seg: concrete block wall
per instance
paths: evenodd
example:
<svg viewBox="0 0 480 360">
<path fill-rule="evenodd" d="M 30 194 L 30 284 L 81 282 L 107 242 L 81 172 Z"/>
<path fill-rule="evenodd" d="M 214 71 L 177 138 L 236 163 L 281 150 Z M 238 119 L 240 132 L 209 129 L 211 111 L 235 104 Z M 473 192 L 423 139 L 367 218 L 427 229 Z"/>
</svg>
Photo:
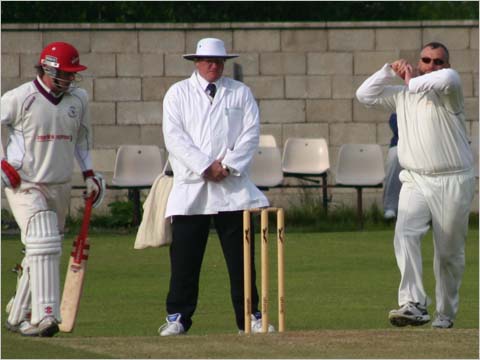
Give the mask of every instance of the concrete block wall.
<svg viewBox="0 0 480 360">
<path fill-rule="evenodd" d="M 81 62 L 89 66 L 81 85 L 89 92 L 94 141 L 94 161 L 96 168 L 111 177 L 117 148 L 123 144 L 154 144 L 164 148 L 162 130 L 162 99 L 170 85 L 189 76 L 193 70 L 193 63 L 183 59 L 182 54 L 195 52 L 197 40 L 206 37 L 217 37 L 224 40 L 228 51 L 240 54 L 239 58 L 228 61 L 225 68 L 225 75 L 233 77 L 234 71 L 251 88 L 258 102 L 261 113 L 261 133 L 274 135 L 278 144 L 282 147 L 288 137 L 324 137 L 329 145 L 331 168 L 335 170 L 337 150 L 343 143 L 379 143 L 386 153 L 391 134 L 387 122 L 389 113 L 366 109 L 355 99 L 354 94 L 361 82 L 384 64 L 402 57 L 416 63 L 420 47 L 429 41 L 440 41 L 450 49 L 452 67 L 459 71 L 463 82 L 469 134 L 478 132 L 478 21 L 415 21 L 411 22 L 263 23 L 162 24 L 2 24 L 1 44 L 2 56 L 1 93 L 35 77 L 33 66 L 44 46 L 53 41 L 67 41 L 75 45 L 80 52 Z M 277 204 L 287 206 L 296 200 L 295 191 L 275 190 L 266 194 Z M 343 189 L 331 192 L 333 201 L 351 206 L 355 204 L 355 192 Z M 365 208 L 376 202 L 381 206 L 382 190 L 372 190 L 365 193 Z M 123 196 L 125 192 L 111 192 L 107 200 Z M 79 205 L 78 192 L 72 202 L 72 211 Z M 478 194 L 472 208 L 478 211 Z M 329 182 L 335 181 L 333 170 Z"/>
</svg>

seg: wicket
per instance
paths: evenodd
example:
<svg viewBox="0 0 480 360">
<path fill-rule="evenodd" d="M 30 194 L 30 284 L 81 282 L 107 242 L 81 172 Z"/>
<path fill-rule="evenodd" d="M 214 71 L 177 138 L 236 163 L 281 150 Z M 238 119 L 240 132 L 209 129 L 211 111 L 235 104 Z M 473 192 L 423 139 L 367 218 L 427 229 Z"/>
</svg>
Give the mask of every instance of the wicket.
<svg viewBox="0 0 480 360">
<path fill-rule="evenodd" d="M 268 332 L 268 322 L 269 290 L 268 279 L 269 275 L 268 254 L 268 225 L 269 213 L 276 213 L 277 219 L 277 252 L 278 274 L 278 332 L 285 332 L 285 305 L 284 282 L 284 212 L 283 208 L 267 207 L 269 208 L 261 208 L 245 210 L 243 214 L 244 228 L 244 241 L 243 245 L 244 253 L 244 304 L 245 334 L 251 333 L 251 298 L 252 294 L 251 283 L 251 265 L 252 260 L 250 255 L 251 231 L 251 226 L 250 222 L 252 213 L 260 213 L 261 217 L 261 301 L 262 323 L 262 333 Z"/>
</svg>

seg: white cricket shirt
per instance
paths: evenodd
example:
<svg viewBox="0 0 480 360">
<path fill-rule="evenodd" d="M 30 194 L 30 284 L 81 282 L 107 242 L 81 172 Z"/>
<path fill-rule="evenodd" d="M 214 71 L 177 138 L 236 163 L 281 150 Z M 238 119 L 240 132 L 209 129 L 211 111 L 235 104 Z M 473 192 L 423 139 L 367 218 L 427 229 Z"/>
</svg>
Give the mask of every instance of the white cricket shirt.
<svg viewBox="0 0 480 360">
<path fill-rule="evenodd" d="M 54 97 L 38 77 L 34 81 L 26 83 L 5 93 L 1 99 L 1 124 L 6 125 L 9 132 L 6 157 L 10 164 L 16 168 L 23 180 L 36 183 L 57 184 L 71 181 L 74 163 L 72 159 L 76 158 L 82 171 L 92 168 L 91 158 L 88 151 L 91 143 L 91 135 L 88 110 L 88 96 L 85 90 L 78 88 L 73 88 L 59 97 Z"/>
<path fill-rule="evenodd" d="M 399 161 L 403 168 L 422 174 L 430 175 L 461 172 L 471 170 L 473 166 L 473 157 L 468 143 L 464 110 L 464 103 L 460 77 L 454 69 L 443 69 L 410 79 L 409 86 L 396 86 L 391 84 L 397 76 L 389 64 L 385 64 L 381 69 L 367 79 L 357 90 L 356 95 L 360 102 L 370 107 L 379 107 L 397 113 L 399 139 L 398 146 Z"/>
</svg>

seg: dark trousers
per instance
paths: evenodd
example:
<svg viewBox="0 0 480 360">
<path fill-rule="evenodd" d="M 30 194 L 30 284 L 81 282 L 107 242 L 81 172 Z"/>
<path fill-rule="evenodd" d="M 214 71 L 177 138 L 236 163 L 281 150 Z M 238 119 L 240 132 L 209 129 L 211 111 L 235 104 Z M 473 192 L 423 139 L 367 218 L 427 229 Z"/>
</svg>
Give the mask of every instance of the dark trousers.
<svg viewBox="0 0 480 360">
<path fill-rule="evenodd" d="M 232 212 L 224 212 L 214 215 L 173 216 L 172 231 L 173 239 L 170 248 L 170 257 L 171 271 L 170 286 L 166 306 L 168 314 L 180 313 L 182 316 L 181 320 L 186 332 L 192 326 L 192 317 L 196 309 L 199 290 L 199 279 L 202 262 L 209 234 L 211 219 L 213 218 L 215 228 L 219 237 L 226 262 L 230 279 L 231 297 L 235 313 L 236 322 L 239 329 L 244 330 L 244 295 L 243 252 L 243 211 L 236 211 Z M 259 296 L 255 281 L 256 275 L 254 261 L 252 261 L 252 312 L 258 311 Z M 251 253 L 253 259 L 254 247 L 253 234 L 252 230 Z"/>
</svg>

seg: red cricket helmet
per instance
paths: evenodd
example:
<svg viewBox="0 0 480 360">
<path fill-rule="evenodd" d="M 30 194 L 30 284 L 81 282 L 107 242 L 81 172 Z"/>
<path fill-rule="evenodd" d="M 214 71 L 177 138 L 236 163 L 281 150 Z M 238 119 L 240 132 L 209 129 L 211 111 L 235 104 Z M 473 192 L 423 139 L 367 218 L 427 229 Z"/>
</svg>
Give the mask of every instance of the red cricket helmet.
<svg viewBox="0 0 480 360">
<path fill-rule="evenodd" d="M 63 42 L 53 42 L 46 46 L 42 51 L 40 58 L 40 65 L 54 68 L 54 69 L 73 73 L 85 70 L 87 69 L 87 67 L 79 63 L 79 54 L 75 47 L 67 43 Z"/>
</svg>

